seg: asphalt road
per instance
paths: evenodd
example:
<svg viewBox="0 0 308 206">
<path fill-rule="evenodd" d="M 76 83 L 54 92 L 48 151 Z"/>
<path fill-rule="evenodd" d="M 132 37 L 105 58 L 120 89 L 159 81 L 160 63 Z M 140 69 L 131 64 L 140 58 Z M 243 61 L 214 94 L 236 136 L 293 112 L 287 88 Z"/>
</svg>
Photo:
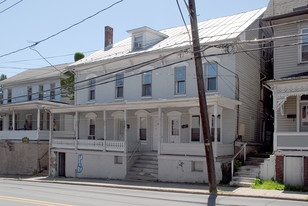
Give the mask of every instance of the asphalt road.
<svg viewBox="0 0 308 206">
<path fill-rule="evenodd" d="M 307 202 L 281 200 L 257 198 L 253 198 L 222 196 L 214 196 L 182 193 L 162 192 L 128 189 L 108 188 L 102 187 L 46 183 L 18 181 L 4 180 L 0 180 L 0 206 L 23 206 L 36 205 L 59 206 L 67 206 L 71 205 L 86 206 L 102 205 L 111 206 L 115 205 L 118 206 L 128 206 L 132 205 L 137 206 L 177 206 L 181 205 L 186 206 L 196 205 L 225 206 L 242 206 L 246 205 L 267 206 L 299 206 L 303 205 L 308 206 Z"/>
</svg>

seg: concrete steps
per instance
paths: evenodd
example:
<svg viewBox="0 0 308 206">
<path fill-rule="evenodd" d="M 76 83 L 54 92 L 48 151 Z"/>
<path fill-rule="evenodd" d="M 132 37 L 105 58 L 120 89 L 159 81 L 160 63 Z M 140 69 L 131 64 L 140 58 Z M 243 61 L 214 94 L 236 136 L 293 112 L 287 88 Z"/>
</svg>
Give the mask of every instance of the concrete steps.
<svg viewBox="0 0 308 206">
<path fill-rule="evenodd" d="M 246 162 L 245 160 L 245 162 L 244 166 L 241 166 L 237 172 L 235 172 L 231 182 L 230 181 L 230 185 L 237 185 L 243 187 L 249 187 L 254 183 L 252 183 L 258 176 L 259 178 L 260 170 L 260 165 L 264 163 L 264 160 L 267 158 L 261 157 L 248 157 Z"/>
<path fill-rule="evenodd" d="M 157 181 L 158 177 L 158 163 L 157 154 L 155 153 L 142 153 L 128 172 L 128 173 L 126 177 L 127 180 L 140 181 Z"/>
</svg>

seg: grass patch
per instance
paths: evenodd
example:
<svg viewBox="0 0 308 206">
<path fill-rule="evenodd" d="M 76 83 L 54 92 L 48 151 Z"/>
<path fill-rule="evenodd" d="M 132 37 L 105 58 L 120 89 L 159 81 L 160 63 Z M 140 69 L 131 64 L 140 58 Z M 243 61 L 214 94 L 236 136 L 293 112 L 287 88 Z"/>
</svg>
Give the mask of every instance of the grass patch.
<svg viewBox="0 0 308 206">
<path fill-rule="evenodd" d="M 287 185 L 281 184 L 277 182 L 272 179 L 268 180 L 265 181 L 259 178 L 258 178 L 252 183 L 254 183 L 251 187 L 251 188 L 256 189 L 260 189 L 277 190 L 291 191 L 308 192 L 308 188 L 303 186 L 297 186 Z"/>
</svg>

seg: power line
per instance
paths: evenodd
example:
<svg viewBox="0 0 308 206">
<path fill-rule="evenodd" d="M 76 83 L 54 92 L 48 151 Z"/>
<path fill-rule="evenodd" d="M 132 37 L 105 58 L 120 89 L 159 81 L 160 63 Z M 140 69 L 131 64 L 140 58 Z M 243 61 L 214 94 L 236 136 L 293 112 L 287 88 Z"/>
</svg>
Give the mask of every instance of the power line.
<svg viewBox="0 0 308 206">
<path fill-rule="evenodd" d="M 183 22 L 187 31 L 187 33 L 189 38 L 190 46 L 191 44 L 191 38 L 190 33 L 185 20 L 180 6 L 178 0 L 176 0 L 177 5 L 181 16 Z"/>
<path fill-rule="evenodd" d="M 5 2 L 8 0 L 2 0 L 4 1 L 0 2 L 0 5 Z"/>
<path fill-rule="evenodd" d="M 24 0 L 21 0 L 12 5 L 1 11 L 0 10 L 0 14 L 1 14 L 6 11 L 15 6 L 23 1 Z M 6 1 L 2 1 L 0 4 L 4 3 Z"/>
<path fill-rule="evenodd" d="M 0 58 L 13 54 L 14 54 L 32 47 L 39 45 L 39 44 L 48 40 L 76 26 L 80 24 L 89 19 L 94 17 L 102 12 L 103 12 L 124 1 L 125 0 L 120 0 L 103 9 L 99 11 L 94 14 L 89 16 L 78 22 L 56 33 L 51 35 L 48 37 L 39 41 L 38 41 L 31 45 L 14 51 L 10 52 L 6 54 L 0 55 Z M 24 0 L 20 0 L 22 1 Z"/>
</svg>

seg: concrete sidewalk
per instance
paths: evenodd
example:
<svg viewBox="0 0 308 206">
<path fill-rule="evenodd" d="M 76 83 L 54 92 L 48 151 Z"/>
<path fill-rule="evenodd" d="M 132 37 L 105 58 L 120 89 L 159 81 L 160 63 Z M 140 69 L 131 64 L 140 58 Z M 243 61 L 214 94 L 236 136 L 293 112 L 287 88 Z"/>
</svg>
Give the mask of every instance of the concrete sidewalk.
<svg viewBox="0 0 308 206">
<path fill-rule="evenodd" d="M 209 194 L 208 187 L 206 184 L 165 183 L 159 182 L 146 182 L 117 180 L 97 179 L 68 178 L 54 177 L 56 178 L 46 177 L 28 177 L 0 176 L 0 180 L 24 181 L 37 182 L 53 183 L 60 184 L 69 184 L 90 186 L 105 187 L 117 188 L 128 189 L 149 190 L 154 191 L 177 192 L 184 193 L 205 194 Z M 308 201 L 308 193 L 300 192 L 283 191 L 275 190 L 264 190 L 241 187 L 218 186 L 218 195 L 231 196 L 255 197 L 260 198 L 269 198 L 291 200 L 304 201 Z"/>
</svg>

